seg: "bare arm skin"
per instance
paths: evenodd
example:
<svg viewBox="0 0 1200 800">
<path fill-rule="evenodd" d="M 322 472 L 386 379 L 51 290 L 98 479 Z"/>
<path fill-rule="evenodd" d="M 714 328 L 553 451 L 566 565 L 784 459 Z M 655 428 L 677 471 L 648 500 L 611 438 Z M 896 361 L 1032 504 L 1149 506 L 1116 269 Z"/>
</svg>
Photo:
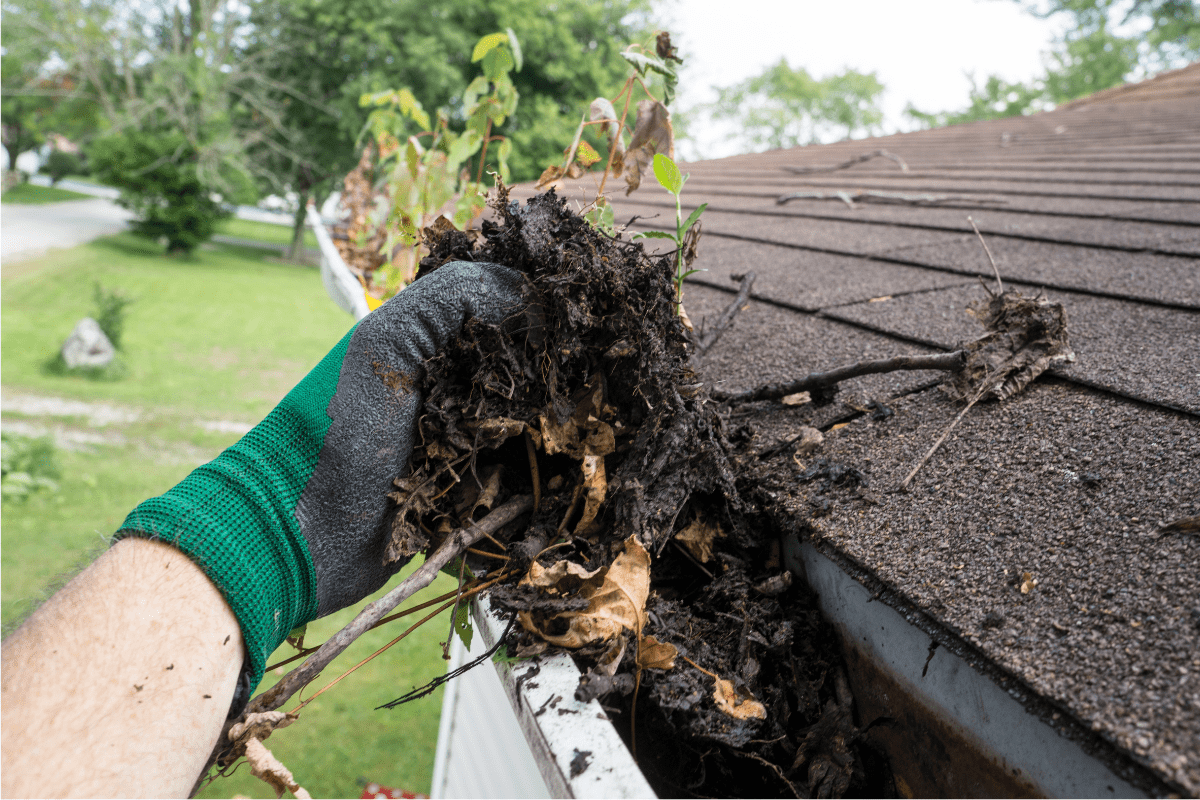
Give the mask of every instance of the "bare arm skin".
<svg viewBox="0 0 1200 800">
<path fill-rule="evenodd" d="M 0 785 L 4 797 L 185 797 L 193 787 L 217 739 L 231 703 L 245 651 L 238 623 L 218 589 L 192 561 L 175 549 L 157 542 L 131 538 L 120 541 L 40 608 L 3 643 L 0 695 L 3 707 Z"/>
</svg>

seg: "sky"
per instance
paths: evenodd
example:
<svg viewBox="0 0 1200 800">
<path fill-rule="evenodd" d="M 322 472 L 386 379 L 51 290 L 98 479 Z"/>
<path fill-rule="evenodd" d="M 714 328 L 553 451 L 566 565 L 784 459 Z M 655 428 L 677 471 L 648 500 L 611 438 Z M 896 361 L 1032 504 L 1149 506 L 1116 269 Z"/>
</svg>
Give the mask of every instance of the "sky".
<svg viewBox="0 0 1200 800">
<path fill-rule="evenodd" d="M 1009 81 L 1027 81 L 1042 73 L 1042 53 L 1049 50 L 1063 23 L 1038 19 L 1013 0 L 669 0 L 659 5 L 659 15 L 685 61 L 676 108 L 685 109 L 715 99 L 713 85 L 729 85 L 759 73 L 785 56 L 792 67 L 803 67 L 817 79 L 850 67 L 864 73 L 874 71 L 886 88 L 882 98 L 883 133 L 911 130 L 915 126 L 902 115 L 907 102 L 929 112 L 965 108 L 970 85 L 966 73 L 973 71 L 980 82 L 994 72 Z M 679 156 L 690 160 L 731 155 L 739 150 L 720 131 L 693 131 L 695 142 L 680 143 Z"/>
</svg>

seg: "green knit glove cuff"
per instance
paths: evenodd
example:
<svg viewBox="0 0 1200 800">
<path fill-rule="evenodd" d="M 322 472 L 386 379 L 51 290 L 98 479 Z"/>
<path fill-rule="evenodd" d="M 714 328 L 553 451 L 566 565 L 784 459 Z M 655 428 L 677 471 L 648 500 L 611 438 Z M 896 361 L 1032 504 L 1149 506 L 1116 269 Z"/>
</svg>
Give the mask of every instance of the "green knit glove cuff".
<svg viewBox="0 0 1200 800">
<path fill-rule="evenodd" d="M 152 538 L 177 547 L 195 561 L 222 592 L 240 623 L 251 673 L 251 693 L 261 680 L 269 656 L 294 628 L 315 618 L 317 607 L 316 578 L 311 555 L 293 512 L 314 470 L 331 420 L 325 412 L 335 391 L 353 328 L 259 425 L 213 461 L 198 468 L 164 495 L 144 501 L 130 513 L 113 540 L 129 537 Z"/>
</svg>

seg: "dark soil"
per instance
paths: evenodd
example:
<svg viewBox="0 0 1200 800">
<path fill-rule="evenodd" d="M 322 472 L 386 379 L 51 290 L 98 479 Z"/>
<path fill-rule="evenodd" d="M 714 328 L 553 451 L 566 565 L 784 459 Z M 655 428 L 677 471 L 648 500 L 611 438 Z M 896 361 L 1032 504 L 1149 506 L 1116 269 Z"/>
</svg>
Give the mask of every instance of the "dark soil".
<svg viewBox="0 0 1200 800">
<path fill-rule="evenodd" d="M 860 740 L 864 721 L 856 719 L 833 633 L 817 611 L 814 600 L 781 566 L 778 532 L 752 499 L 759 477 L 740 469 L 736 444 L 689 364 L 695 345 L 676 314 L 670 261 L 597 232 L 550 191 L 519 209 L 500 189 L 496 223 L 485 222 L 479 238 L 446 228 L 426 231 L 431 253 L 422 263 L 422 275 L 454 260 L 490 261 L 518 269 L 529 277 L 529 308 L 497 328 L 470 321 L 460 338 L 431 361 L 421 384 L 425 399 L 410 477 L 398 482 L 391 554 L 398 557 L 419 551 L 513 495 L 535 493 L 536 510 L 498 535 L 467 560 L 474 571 L 509 575 L 491 594 L 502 607 L 543 621 L 588 604 L 569 589 L 552 593 L 517 584 L 535 558 L 543 568 L 565 559 L 589 571 L 611 564 L 632 536 L 652 557 L 644 628 L 570 650 L 584 674 L 579 696 L 596 697 L 616 718 L 647 777 L 661 796 L 829 796 L 894 794 L 886 764 Z M 650 636 L 678 651 L 672 669 L 637 666 Z M 547 649 L 542 637 L 525 629 L 510 643 L 510 652 L 529 655 Z M 732 712 L 717 707 L 718 677 L 729 682 Z M 682 544 L 678 534 L 691 526 L 709 548 Z"/>
</svg>

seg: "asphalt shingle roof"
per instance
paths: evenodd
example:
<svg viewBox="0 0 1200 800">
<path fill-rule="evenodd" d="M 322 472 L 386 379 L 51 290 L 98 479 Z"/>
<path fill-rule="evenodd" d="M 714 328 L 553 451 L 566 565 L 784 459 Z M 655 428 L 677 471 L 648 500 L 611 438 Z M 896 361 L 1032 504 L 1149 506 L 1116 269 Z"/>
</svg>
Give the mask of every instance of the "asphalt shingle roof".
<svg viewBox="0 0 1200 800">
<path fill-rule="evenodd" d="M 1200 514 L 1200 63 L 1142 83 L 1113 89 L 1048 113 L 874 139 L 740 156 L 686 165 L 685 206 L 708 202 L 697 268 L 684 299 L 694 323 L 714 319 L 735 287 L 729 276 L 753 269 L 758 275 L 753 301 L 704 362 L 703 378 L 726 389 L 743 389 L 866 358 L 949 349 L 981 332 L 964 307 L 985 294 L 977 279 L 995 280 L 966 218 L 970 214 L 986 237 L 1004 281 L 1030 295 L 1042 290 L 1065 305 L 1076 363 L 1053 370 L 1015 399 L 977 405 L 915 479 L 910 493 L 891 492 L 959 410 L 933 387 L 934 373 L 897 373 L 851 380 L 831 407 L 759 404 L 736 412 L 764 450 L 806 423 L 829 429 L 821 455 L 858 467 L 868 476 L 871 491 L 841 498 L 811 524 L 817 548 L 859 569 L 926 614 L 995 671 L 1035 694 L 1174 791 L 1200 795 L 1200 536 L 1159 533 L 1160 523 Z M 675 206 L 661 188 L 648 185 L 614 202 L 618 222 L 642 214 L 634 229 L 672 226 Z M 812 519 L 815 488 L 796 480 L 789 452 L 777 456 L 782 509 L 798 518 Z M 837 198 L 775 201 L 789 192 L 861 191 L 938 195 L 931 201 L 861 198 L 851 207 Z M 905 162 L 876 158 L 836 171 L 818 171 L 882 148 Z M 880 421 L 860 412 L 867 400 L 882 400 L 896 413 Z M 562 190 L 570 198 L 591 200 L 587 178 Z M 1014 579 L 1028 571 L 1039 583 L 1025 595 Z"/>
</svg>

